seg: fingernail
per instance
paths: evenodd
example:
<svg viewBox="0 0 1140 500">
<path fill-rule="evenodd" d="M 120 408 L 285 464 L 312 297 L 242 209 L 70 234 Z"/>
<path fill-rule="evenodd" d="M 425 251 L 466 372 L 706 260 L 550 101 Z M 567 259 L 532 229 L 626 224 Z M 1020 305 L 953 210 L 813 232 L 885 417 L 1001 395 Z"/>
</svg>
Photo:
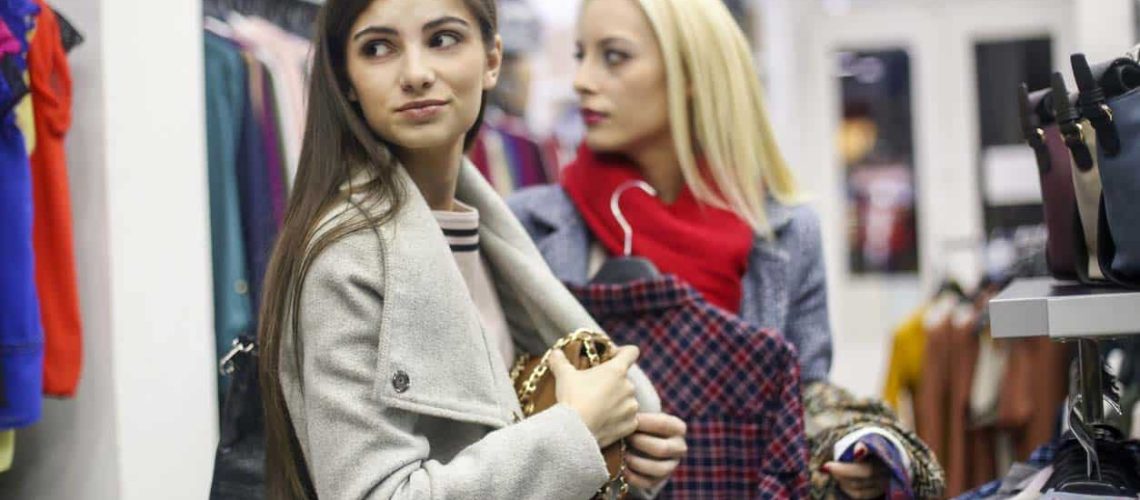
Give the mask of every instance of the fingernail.
<svg viewBox="0 0 1140 500">
<path fill-rule="evenodd" d="M 829 474 L 830 472 L 830 468 L 828 464 L 823 464 L 825 465 L 821 466 L 820 470 L 822 473 Z"/>
<path fill-rule="evenodd" d="M 856 450 L 855 451 L 854 456 L 856 460 L 861 459 L 866 456 L 867 452 L 868 451 L 864 448 L 860 448 Z"/>
</svg>

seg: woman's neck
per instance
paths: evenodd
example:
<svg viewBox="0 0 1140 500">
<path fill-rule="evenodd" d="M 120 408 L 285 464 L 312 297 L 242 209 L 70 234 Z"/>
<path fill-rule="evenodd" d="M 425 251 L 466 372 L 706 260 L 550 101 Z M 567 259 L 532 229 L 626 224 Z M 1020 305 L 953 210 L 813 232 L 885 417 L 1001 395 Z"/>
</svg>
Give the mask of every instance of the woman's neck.
<svg viewBox="0 0 1140 500">
<path fill-rule="evenodd" d="M 451 148 L 431 148 L 419 150 L 399 150 L 396 155 L 431 208 L 436 211 L 453 211 L 459 173 L 463 160 L 463 143 L 461 141 Z"/>
<path fill-rule="evenodd" d="M 638 166 L 644 180 L 656 190 L 658 199 L 667 204 L 674 203 L 679 196 L 685 184 L 681 168 L 671 136 L 666 136 L 645 147 L 633 152 L 629 155 Z"/>
</svg>

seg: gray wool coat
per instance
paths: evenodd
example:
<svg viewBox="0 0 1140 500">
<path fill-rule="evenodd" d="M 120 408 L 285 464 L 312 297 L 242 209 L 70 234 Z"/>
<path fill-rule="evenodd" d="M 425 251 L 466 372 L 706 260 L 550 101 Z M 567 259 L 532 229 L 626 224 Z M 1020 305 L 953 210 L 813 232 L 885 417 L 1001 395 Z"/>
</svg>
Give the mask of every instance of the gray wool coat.
<svg viewBox="0 0 1140 500">
<path fill-rule="evenodd" d="M 827 290 L 819 218 L 807 205 L 787 206 L 770 201 L 767 207 L 768 218 L 776 237 L 771 240 L 756 236 L 747 271 L 742 281 L 741 317 L 752 324 L 775 330 L 785 336 L 798 350 L 803 385 L 828 379 L 832 357 L 832 345 L 827 302 Z M 592 237 L 572 201 L 559 185 L 547 185 L 520 190 L 508 199 L 508 204 L 535 242 L 543 257 L 560 280 L 579 285 L 588 281 L 587 270 Z"/>
<path fill-rule="evenodd" d="M 300 298 L 300 365 L 293 362 L 298 351 L 287 332 L 281 355 L 281 382 L 297 438 L 321 499 L 395 498 L 406 499 L 588 499 L 609 476 L 596 441 L 575 411 L 561 404 L 524 421 L 503 360 L 490 349 L 476 310 L 447 242 L 425 201 L 404 171 L 399 171 L 409 197 L 394 218 L 372 230 L 360 231 L 334 243 L 315 259 L 305 279 Z M 599 328 L 548 268 L 530 238 L 497 194 L 468 162 L 461 170 L 456 198 L 480 211 L 480 245 L 491 269 L 517 349 L 537 354 L 576 328 Z M 660 411 L 660 401 L 644 374 L 635 367 L 630 372 L 643 411 Z M 331 219 L 359 216 L 360 207 L 346 204 Z"/>
</svg>

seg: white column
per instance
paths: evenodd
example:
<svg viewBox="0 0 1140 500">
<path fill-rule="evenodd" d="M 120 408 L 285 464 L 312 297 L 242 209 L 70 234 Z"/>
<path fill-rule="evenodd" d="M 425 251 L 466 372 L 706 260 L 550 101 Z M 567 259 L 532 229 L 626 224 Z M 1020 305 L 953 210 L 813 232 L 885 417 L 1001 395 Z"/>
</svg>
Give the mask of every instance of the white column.
<svg viewBox="0 0 1140 500">
<path fill-rule="evenodd" d="M 87 499 L 199 499 L 207 497 L 217 436 L 206 169 L 205 164 L 201 0 L 176 2 L 145 0 L 52 0 L 52 4 L 77 26 L 87 40 L 69 56 L 74 83 L 73 126 L 67 142 L 84 331 L 84 368 L 76 399 L 45 401 L 43 421 L 18 433 L 15 467 L 0 477 L 0 498 Z"/>
<path fill-rule="evenodd" d="M 1137 43 L 1135 11 L 1135 0 L 1073 0 L 1073 21 L 1077 38 L 1076 43 L 1078 50 L 1085 53 L 1091 61 L 1101 61 L 1120 56 Z"/>
</svg>

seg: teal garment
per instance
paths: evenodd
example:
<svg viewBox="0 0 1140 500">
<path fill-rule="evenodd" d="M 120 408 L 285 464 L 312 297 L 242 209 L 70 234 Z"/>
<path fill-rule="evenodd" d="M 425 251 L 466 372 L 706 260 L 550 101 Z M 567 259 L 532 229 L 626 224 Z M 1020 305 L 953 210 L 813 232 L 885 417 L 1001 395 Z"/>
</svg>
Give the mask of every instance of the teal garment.
<svg viewBox="0 0 1140 500">
<path fill-rule="evenodd" d="M 228 40 L 207 31 L 205 38 L 207 135 L 210 212 L 213 266 L 216 346 L 219 361 L 231 348 L 233 340 L 240 335 L 253 335 L 254 317 L 251 303 L 245 243 L 243 236 L 237 167 L 241 133 L 248 88 L 246 64 L 236 46 Z M 219 377 L 219 397 L 225 394 L 226 379 Z"/>
</svg>

